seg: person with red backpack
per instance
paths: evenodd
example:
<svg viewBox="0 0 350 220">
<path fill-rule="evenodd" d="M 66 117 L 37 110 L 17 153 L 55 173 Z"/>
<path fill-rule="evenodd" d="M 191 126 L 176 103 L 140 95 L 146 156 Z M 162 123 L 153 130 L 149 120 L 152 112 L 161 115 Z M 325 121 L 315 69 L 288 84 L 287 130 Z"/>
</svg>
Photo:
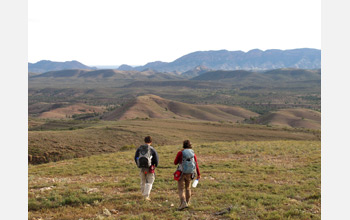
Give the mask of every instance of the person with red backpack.
<svg viewBox="0 0 350 220">
<path fill-rule="evenodd" d="M 134 158 L 135 162 L 140 169 L 141 187 L 141 192 L 144 197 L 146 201 L 150 201 L 150 194 L 155 178 L 155 169 L 158 165 L 159 160 L 158 155 L 155 149 L 151 146 L 152 142 L 152 137 L 148 136 L 144 138 L 145 144 L 140 146 L 136 151 L 135 154 Z"/>
<path fill-rule="evenodd" d="M 192 149 L 192 146 L 189 140 L 185 140 L 183 143 L 183 150 L 179 151 L 174 161 L 174 164 L 177 165 L 179 164 L 179 168 L 177 168 L 181 171 L 181 175 L 178 181 L 178 191 L 180 199 L 180 205 L 178 209 L 179 210 L 181 210 L 188 207 L 190 203 L 191 193 L 191 182 L 195 177 L 197 174 L 197 180 L 201 179 L 200 178 L 200 173 L 198 165 L 197 158 Z M 184 189 L 185 187 L 185 191 L 184 193 Z"/>
</svg>

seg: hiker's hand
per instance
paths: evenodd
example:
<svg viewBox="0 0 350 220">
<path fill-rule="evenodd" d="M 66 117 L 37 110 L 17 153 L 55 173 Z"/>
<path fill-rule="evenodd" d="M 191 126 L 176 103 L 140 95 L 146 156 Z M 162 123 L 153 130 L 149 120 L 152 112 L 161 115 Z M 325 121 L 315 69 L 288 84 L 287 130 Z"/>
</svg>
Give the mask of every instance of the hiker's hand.
<svg viewBox="0 0 350 220">
<path fill-rule="evenodd" d="M 201 175 L 197 176 L 198 181 L 201 177 L 199 176 Z"/>
</svg>

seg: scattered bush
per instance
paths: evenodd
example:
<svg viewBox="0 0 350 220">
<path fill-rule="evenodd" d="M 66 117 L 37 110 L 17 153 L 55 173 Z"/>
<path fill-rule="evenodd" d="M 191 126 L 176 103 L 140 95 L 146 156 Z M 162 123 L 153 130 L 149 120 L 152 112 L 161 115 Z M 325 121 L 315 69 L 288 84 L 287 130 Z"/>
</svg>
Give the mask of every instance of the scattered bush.
<svg viewBox="0 0 350 220">
<path fill-rule="evenodd" d="M 136 146 L 134 145 L 125 145 L 121 147 L 120 150 L 121 151 L 123 151 L 136 150 Z"/>
</svg>

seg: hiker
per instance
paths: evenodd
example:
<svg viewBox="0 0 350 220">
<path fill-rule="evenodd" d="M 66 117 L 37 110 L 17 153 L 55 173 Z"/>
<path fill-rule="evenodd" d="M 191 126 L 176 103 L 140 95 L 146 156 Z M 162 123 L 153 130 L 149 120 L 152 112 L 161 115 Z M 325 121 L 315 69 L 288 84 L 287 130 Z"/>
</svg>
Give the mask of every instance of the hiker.
<svg viewBox="0 0 350 220">
<path fill-rule="evenodd" d="M 146 201 L 150 201 L 150 194 L 154 180 L 155 180 L 155 167 L 157 167 L 159 162 L 158 155 L 155 149 L 151 146 L 152 142 L 152 137 L 148 136 L 144 138 L 144 140 L 145 144 L 140 146 L 136 151 L 135 156 L 134 158 L 135 162 L 140 169 L 141 187 L 141 192 L 144 197 Z"/>
<path fill-rule="evenodd" d="M 179 164 L 180 170 L 182 171 L 181 176 L 178 181 L 178 191 L 180 199 L 180 206 L 179 206 L 178 210 L 181 210 L 188 207 L 190 203 L 191 193 L 191 182 L 197 175 L 197 180 L 201 179 L 200 178 L 200 173 L 197 161 L 197 158 L 192 149 L 192 146 L 189 140 L 185 140 L 183 143 L 183 150 L 179 151 L 174 161 L 174 164 L 177 165 Z M 184 185 L 185 187 L 185 193 L 184 190 Z"/>
</svg>

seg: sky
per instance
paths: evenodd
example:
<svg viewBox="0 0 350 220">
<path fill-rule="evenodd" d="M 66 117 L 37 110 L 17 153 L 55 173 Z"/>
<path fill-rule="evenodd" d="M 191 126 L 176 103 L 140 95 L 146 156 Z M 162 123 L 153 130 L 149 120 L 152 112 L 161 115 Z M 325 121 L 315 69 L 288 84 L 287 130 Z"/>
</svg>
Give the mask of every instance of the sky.
<svg viewBox="0 0 350 220">
<path fill-rule="evenodd" d="M 321 49 L 321 0 L 218 0 L 178 0 L 174 1 L 166 0 L 69 0 L 28 0 L 28 61 L 33 63 L 41 60 L 66 61 L 76 60 L 87 65 L 141 65 L 155 61 L 171 62 L 182 56 L 195 51 L 220 50 L 225 49 L 231 51 L 241 50 L 246 52 L 252 49 L 279 49 L 312 48 Z"/>
</svg>

